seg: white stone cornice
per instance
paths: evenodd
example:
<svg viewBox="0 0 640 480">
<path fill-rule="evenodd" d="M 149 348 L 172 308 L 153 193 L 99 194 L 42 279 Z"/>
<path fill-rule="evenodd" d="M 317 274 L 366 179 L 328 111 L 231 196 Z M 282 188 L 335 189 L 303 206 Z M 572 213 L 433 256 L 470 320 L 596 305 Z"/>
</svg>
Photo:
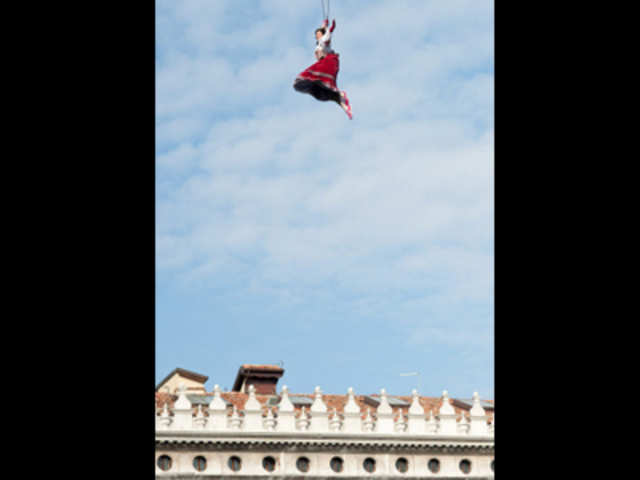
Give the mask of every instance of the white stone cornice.
<svg viewBox="0 0 640 480">
<path fill-rule="evenodd" d="M 493 444 L 495 439 L 491 435 L 473 437 L 456 435 L 431 435 L 427 438 L 423 435 L 399 434 L 382 434 L 374 432 L 354 434 L 318 433 L 303 431 L 299 431 L 294 434 L 281 432 L 243 432 L 233 431 L 212 433 L 205 430 L 178 431 L 164 431 L 156 431 L 156 439 L 169 440 L 200 439 L 211 441 L 225 440 L 234 441 L 253 441 L 257 440 L 270 441 L 308 442 L 319 441 L 343 444 L 381 442 L 400 445 L 409 444 L 427 444 L 454 443 L 458 445 Z"/>
<path fill-rule="evenodd" d="M 191 434 L 184 436 L 156 436 L 156 445 L 179 445 L 196 447 L 206 445 L 243 449 L 248 448 L 271 448 L 280 449 L 285 448 L 302 449 L 327 449 L 334 450 L 338 449 L 359 450 L 391 450 L 408 449 L 413 451 L 426 450 L 443 450 L 451 452 L 466 450 L 477 451 L 494 451 L 494 442 L 490 439 L 475 439 L 471 441 L 461 441 L 457 438 L 444 438 L 428 440 L 407 437 L 402 440 L 382 437 L 365 439 L 359 438 L 350 439 L 320 438 L 316 435 L 305 438 L 292 438 L 288 437 L 276 438 L 237 436 L 231 436 L 208 438 L 202 435 Z"/>
</svg>

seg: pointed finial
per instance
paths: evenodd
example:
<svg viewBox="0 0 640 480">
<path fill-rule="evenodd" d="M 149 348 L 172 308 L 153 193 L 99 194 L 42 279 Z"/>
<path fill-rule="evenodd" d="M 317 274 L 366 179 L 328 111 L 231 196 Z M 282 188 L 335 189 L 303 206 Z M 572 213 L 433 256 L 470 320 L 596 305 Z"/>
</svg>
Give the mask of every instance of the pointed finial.
<svg viewBox="0 0 640 480">
<path fill-rule="evenodd" d="M 449 395 L 447 390 L 444 390 L 442 396 L 442 405 L 439 411 L 440 415 L 446 414 L 451 415 L 451 414 L 455 414 L 455 411 L 451 404 L 449 400 Z"/>
<path fill-rule="evenodd" d="M 389 403 L 387 397 L 386 389 L 382 388 L 380 391 L 380 402 L 377 409 L 377 413 L 380 415 L 388 415 L 392 414 L 392 408 Z"/>
<path fill-rule="evenodd" d="M 354 395 L 354 391 L 352 387 L 348 387 L 348 398 L 344 408 L 344 412 L 347 413 L 360 413 L 360 408 L 356 402 L 355 399 Z"/>
<path fill-rule="evenodd" d="M 424 408 L 421 404 L 419 398 L 418 393 L 416 389 L 412 389 L 412 402 L 408 411 L 409 415 L 423 415 L 424 413 Z"/>
<path fill-rule="evenodd" d="M 282 388 L 281 397 L 279 404 L 279 412 L 294 412 L 294 407 L 288 396 L 289 392 L 288 388 L 285 384 Z"/>
<path fill-rule="evenodd" d="M 477 417 L 479 416 L 483 416 L 485 415 L 485 411 L 481 404 L 480 398 L 479 397 L 478 392 L 474 392 L 473 397 L 473 404 L 471 409 L 470 410 L 470 414 Z"/>
<path fill-rule="evenodd" d="M 180 410 L 188 409 L 192 407 L 191 403 L 187 397 L 186 392 L 186 388 L 184 384 L 185 383 L 181 383 L 178 388 L 179 392 L 178 398 L 173 407 Z"/>
</svg>

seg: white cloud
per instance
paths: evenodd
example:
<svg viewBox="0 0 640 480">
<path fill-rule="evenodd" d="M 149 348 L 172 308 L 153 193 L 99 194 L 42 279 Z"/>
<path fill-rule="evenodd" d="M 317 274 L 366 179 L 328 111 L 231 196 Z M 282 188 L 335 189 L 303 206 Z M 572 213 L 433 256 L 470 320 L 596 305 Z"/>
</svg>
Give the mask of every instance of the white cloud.
<svg viewBox="0 0 640 480">
<path fill-rule="evenodd" d="M 416 345 L 427 340 L 485 351 L 493 293 L 493 141 L 492 118 L 493 99 L 491 3 L 471 1 L 441 2 L 427 1 L 367 2 L 346 1 L 332 7 L 338 19 L 334 48 L 341 53 L 342 67 L 337 83 L 348 91 L 356 117 L 350 122 L 336 104 L 320 102 L 292 90 L 293 77 L 312 62 L 314 15 L 285 1 L 236 2 L 159 2 L 160 47 L 157 83 L 158 140 L 157 255 L 158 275 L 189 288 L 235 280 L 248 294 L 257 293 L 291 305 L 340 297 L 344 309 L 380 319 L 412 332 L 408 340 Z M 451 319 L 457 316 L 467 329 L 452 327 Z"/>
</svg>

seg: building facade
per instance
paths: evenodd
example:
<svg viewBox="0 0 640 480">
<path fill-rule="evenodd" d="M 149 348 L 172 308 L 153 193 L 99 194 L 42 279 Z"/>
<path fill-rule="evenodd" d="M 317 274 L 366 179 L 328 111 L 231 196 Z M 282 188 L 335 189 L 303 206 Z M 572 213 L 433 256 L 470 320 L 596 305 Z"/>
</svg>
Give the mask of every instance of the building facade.
<svg viewBox="0 0 640 480">
<path fill-rule="evenodd" d="M 414 390 L 410 396 L 390 396 L 383 388 L 379 394 L 357 396 L 351 388 L 346 395 L 324 394 L 318 386 L 313 393 L 292 394 L 285 385 L 277 392 L 276 383 L 284 371 L 279 367 L 242 365 L 232 392 L 222 392 L 217 384 L 211 392 L 192 393 L 184 386 L 175 394 L 162 390 L 162 384 L 156 390 L 156 477 L 164 479 L 203 478 L 287 478 L 408 478 L 475 479 L 494 478 L 494 406 L 492 401 L 481 400 L 476 393 L 469 399 L 450 399 L 446 391 L 439 397 L 422 397 Z"/>
</svg>

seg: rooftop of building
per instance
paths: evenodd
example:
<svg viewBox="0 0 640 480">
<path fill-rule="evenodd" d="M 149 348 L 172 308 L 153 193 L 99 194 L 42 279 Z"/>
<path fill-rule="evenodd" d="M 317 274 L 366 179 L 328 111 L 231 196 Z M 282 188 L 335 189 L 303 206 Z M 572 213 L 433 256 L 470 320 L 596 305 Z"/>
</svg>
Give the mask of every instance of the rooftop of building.
<svg viewBox="0 0 640 480">
<path fill-rule="evenodd" d="M 284 375 L 284 369 L 278 365 L 256 364 L 242 364 L 238 370 L 232 391 L 219 393 L 227 405 L 229 413 L 235 408 L 241 415 L 249 396 L 246 389 L 242 390 L 241 385 L 248 386 L 244 380 L 254 381 L 259 388 L 260 382 L 266 379 L 271 381 L 267 392 L 254 388 L 254 395 L 263 407 L 263 415 L 267 414 L 269 408 L 276 416 L 281 395 L 276 388 L 277 380 Z M 214 395 L 214 391 L 208 392 L 204 389 L 198 393 L 185 388 L 185 393 L 192 405 L 194 414 L 201 408 L 204 415 L 208 415 L 208 406 Z M 359 407 L 363 418 L 368 412 L 375 416 L 380 396 L 379 392 L 368 394 L 354 395 L 354 400 Z M 329 412 L 343 413 L 349 394 L 339 394 L 321 393 L 321 397 Z M 288 395 L 297 413 L 310 407 L 315 397 L 315 392 L 303 392 L 295 393 L 288 390 Z M 401 412 L 406 415 L 413 400 L 413 395 L 398 395 L 387 393 L 388 400 L 394 414 Z M 427 417 L 431 413 L 437 415 L 442 405 L 443 396 L 418 396 L 418 400 Z M 179 394 L 162 391 L 158 388 L 155 394 L 156 409 L 159 413 L 166 405 L 171 413 Z M 473 403 L 471 397 L 467 398 L 449 398 L 450 403 L 458 415 L 463 412 L 468 413 Z M 177 368 L 168 375 L 159 386 L 176 372 L 188 378 L 193 378 L 204 383 L 208 377 L 188 370 Z M 481 405 L 491 421 L 494 409 L 494 401 L 487 399 L 480 399 Z"/>
</svg>

